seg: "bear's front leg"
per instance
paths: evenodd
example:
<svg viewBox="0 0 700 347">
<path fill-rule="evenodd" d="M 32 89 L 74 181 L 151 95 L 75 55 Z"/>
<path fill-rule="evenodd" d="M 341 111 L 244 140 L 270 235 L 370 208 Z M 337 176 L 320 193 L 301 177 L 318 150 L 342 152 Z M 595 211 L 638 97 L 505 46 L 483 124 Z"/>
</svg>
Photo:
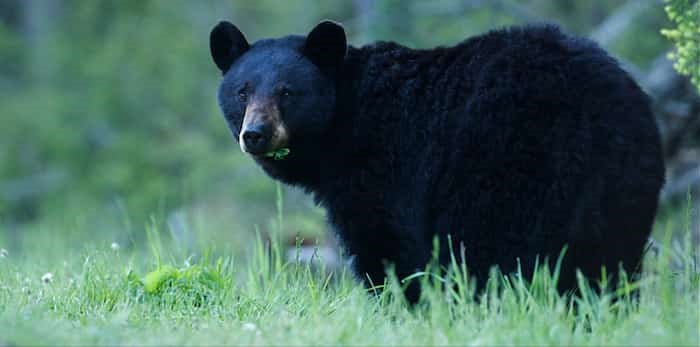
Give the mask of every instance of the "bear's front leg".
<svg viewBox="0 0 700 347">
<path fill-rule="evenodd" d="M 404 218 L 392 218 L 393 215 L 384 209 L 375 209 L 370 213 L 365 212 L 360 214 L 351 213 L 339 215 L 329 214 L 331 221 L 348 253 L 354 257 L 353 268 L 357 276 L 361 278 L 369 288 L 380 286 L 385 282 L 387 267 L 392 267 L 398 279 L 401 280 L 419 271 L 423 271 L 431 256 L 430 247 L 432 243 L 429 236 L 417 225 L 410 223 Z M 420 289 L 418 281 L 414 279 L 406 286 L 405 295 L 408 301 L 412 303 L 417 302 L 420 296 Z"/>
</svg>

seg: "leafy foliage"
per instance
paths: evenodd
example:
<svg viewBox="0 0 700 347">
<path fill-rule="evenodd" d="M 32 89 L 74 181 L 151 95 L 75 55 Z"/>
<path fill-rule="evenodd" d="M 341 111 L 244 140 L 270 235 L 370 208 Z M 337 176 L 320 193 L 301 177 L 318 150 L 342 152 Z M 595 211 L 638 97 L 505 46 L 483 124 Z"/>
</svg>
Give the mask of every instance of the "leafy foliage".
<svg viewBox="0 0 700 347">
<path fill-rule="evenodd" d="M 669 38 L 677 46 L 677 51 L 671 54 L 671 58 L 675 60 L 674 66 L 678 72 L 689 77 L 693 83 L 697 86 L 700 92 L 700 1 L 696 0 L 666 0 L 666 4 L 665 9 L 668 16 L 675 24 L 675 28 L 671 29 L 663 29 L 662 34 Z"/>
</svg>

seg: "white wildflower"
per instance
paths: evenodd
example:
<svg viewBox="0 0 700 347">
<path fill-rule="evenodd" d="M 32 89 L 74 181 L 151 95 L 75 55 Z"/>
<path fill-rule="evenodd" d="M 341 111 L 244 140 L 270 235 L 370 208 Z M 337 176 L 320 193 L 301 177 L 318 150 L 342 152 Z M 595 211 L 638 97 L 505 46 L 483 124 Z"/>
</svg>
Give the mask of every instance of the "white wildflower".
<svg viewBox="0 0 700 347">
<path fill-rule="evenodd" d="M 246 322 L 242 324 L 242 329 L 246 331 L 255 331 L 257 330 L 257 326 L 255 324 Z"/>
<path fill-rule="evenodd" d="M 6 249 L 2 248 L 0 248 L 0 258 L 6 258 L 8 255 L 8 251 Z"/>
<path fill-rule="evenodd" d="M 110 248 L 114 251 L 118 251 L 120 249 L 120 245 L 116 242 L 112 242 L 110 246 Z"/>
<path fill-rule="evenodd" d="M 191 267 L 193 262 L 193 258 L 197 255 L 195 254 L 191 254 L 184 260 L 184 264 L 187 268 Z"/>
<path fill-rule="evenodd" d="M 51 283 L 53 280 L 53 274 L 50 272 L 46 272 L 41 278 L 42 282 L 45 283 Z"/>
</svg>

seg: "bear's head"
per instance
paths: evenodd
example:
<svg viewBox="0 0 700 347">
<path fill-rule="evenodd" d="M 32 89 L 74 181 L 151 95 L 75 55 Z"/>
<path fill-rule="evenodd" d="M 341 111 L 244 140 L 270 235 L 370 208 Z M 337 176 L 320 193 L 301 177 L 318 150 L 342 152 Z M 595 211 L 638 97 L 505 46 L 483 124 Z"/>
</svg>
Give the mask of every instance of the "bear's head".
<svg viewBox="0 0 700 347">
<path fill-rule="evenodd" d="M 244 152 L 249 154 L 273 176 L 276 168 L 286 162 L 293 161 L 318 144 L 331 123 L 336 103 L 336 82 L 346 54 L 347 46 L 344 29 L 339 24 L 325 20 L 311 30 L 307 36 L 289 36 L 276 39 L 266 39 L 250 44 L 238 28 L 229 22 L 224 21 L 215 26 L 210 35 L 210 50 L 215 64 L 224 74 L 218 92 L 218 100 L 229 127 Z M 283 156 L 274 155 L 282 150 Z"/>
</svg>

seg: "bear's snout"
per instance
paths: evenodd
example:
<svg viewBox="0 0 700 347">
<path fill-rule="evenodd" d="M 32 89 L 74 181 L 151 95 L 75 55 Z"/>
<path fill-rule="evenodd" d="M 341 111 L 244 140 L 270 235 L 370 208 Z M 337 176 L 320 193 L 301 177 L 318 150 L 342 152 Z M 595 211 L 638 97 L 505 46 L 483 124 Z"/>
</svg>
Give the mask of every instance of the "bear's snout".
<svg viewBox="0 0 700 347">
<path fill-rule="evenodd" d="M 239 141 L 242 151 L 255 155 L 261 155 L 278 149 L 287 145 L 287 131 L 281 119 L 279 110 L 277 106 L 271 103 L 252 102 L 246 109 L 240 134 Z"/>
<path fill-rule="evenodd" d="M 243 149 L 246 152 L 253 154 L 262 154 L 266 152 L 271 138 L 269 129 L 270 128 L 261 123 L 248 126 L 241 134 Z"/>
</svg>

